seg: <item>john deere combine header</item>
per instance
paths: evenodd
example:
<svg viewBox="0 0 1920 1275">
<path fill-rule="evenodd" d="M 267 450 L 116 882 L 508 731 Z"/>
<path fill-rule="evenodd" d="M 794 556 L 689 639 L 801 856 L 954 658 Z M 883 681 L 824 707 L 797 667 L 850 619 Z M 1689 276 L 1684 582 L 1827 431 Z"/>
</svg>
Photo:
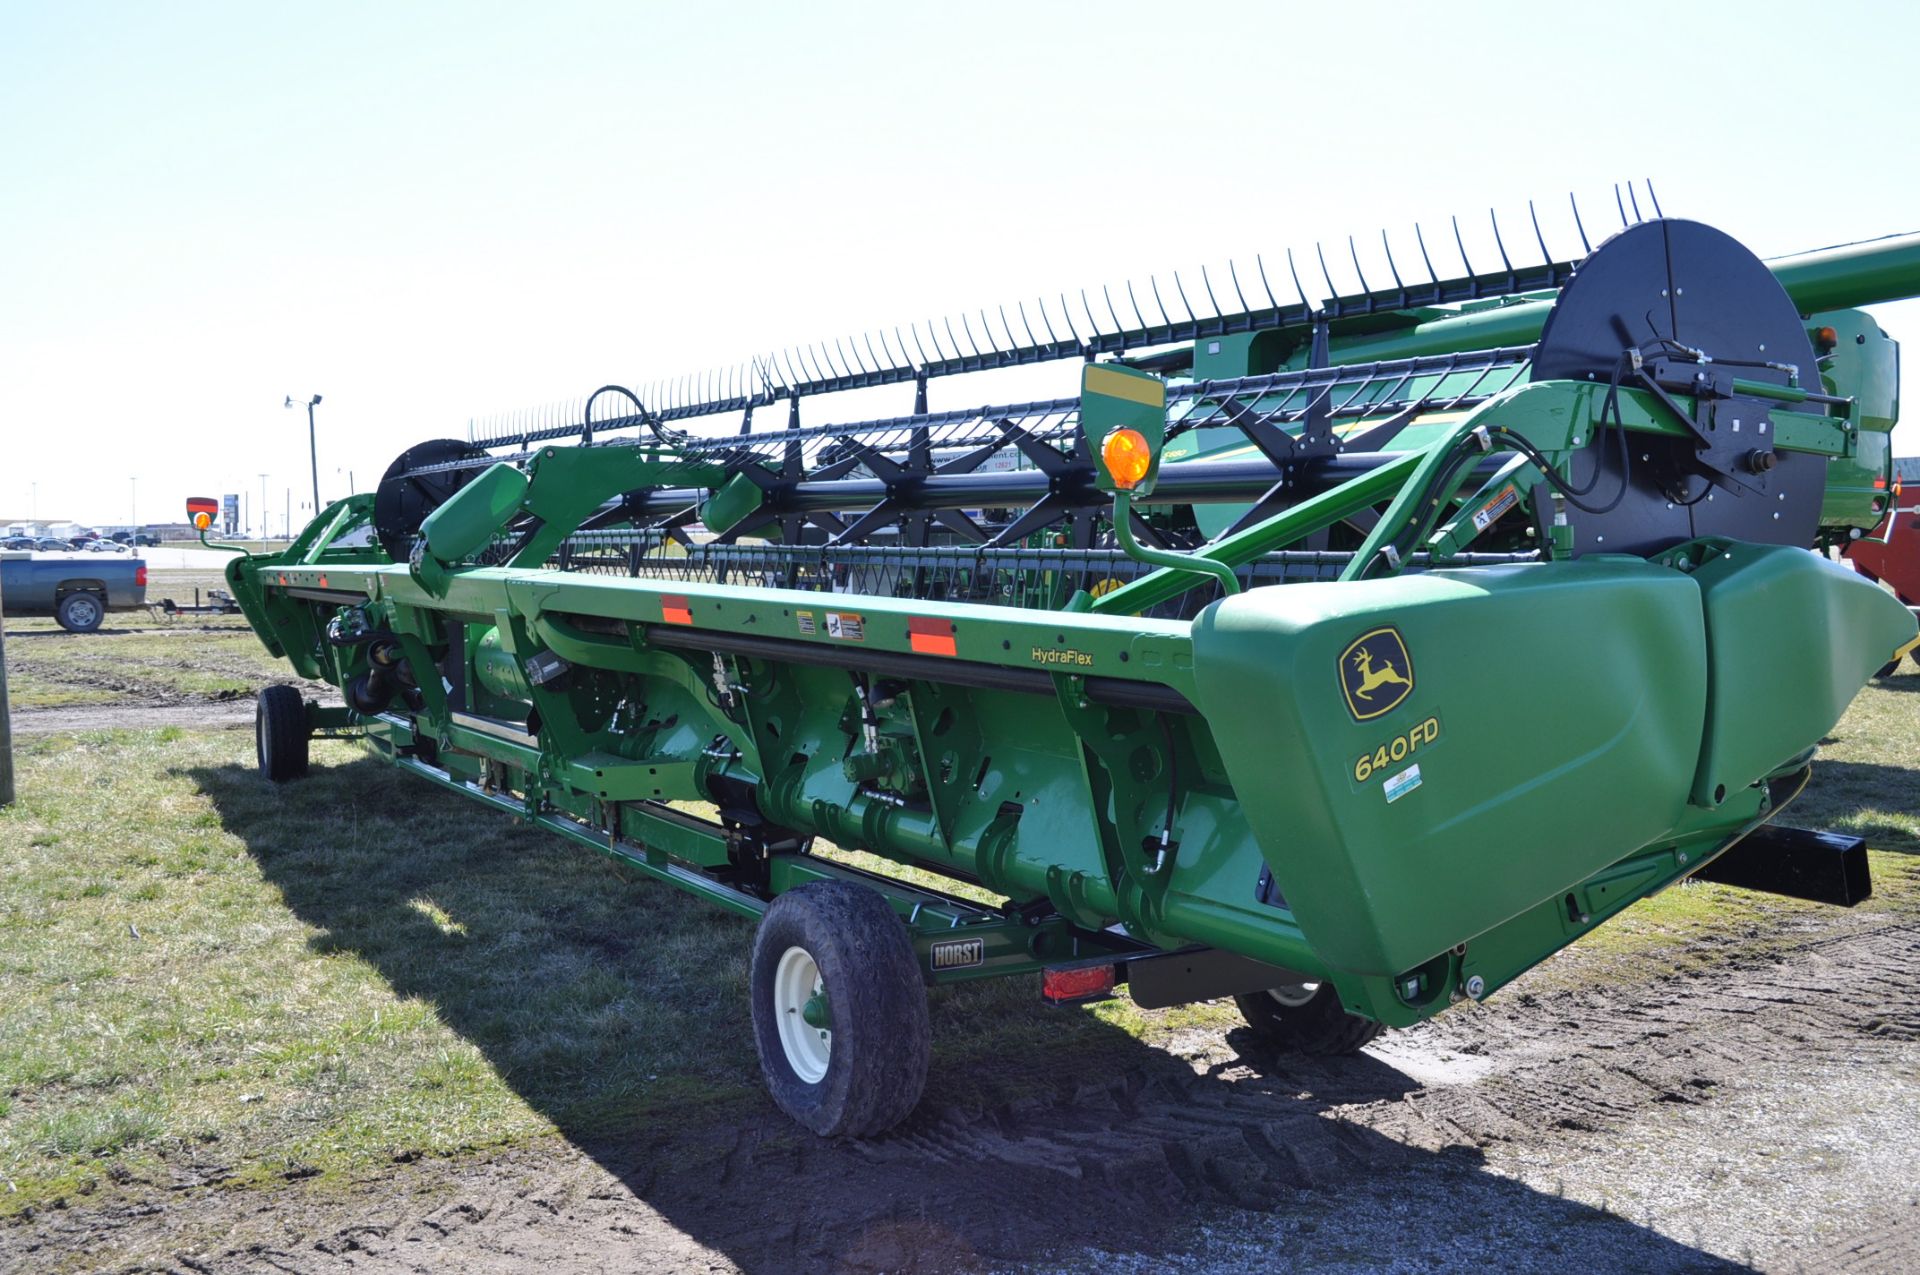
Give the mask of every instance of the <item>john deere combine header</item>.
<svg viewBox="0 0 1920 1275">
<path fill-rule="evenodd" d="M 821 1134 L 878 1134 L 908 1115 L 929 1061 L 926 985 L 1044 970 L 1052 997 L 1099 996 L 1121 981 L 1148 1007 L 1235 994 L 1253 1027 L 1286 1047 L 1338 1052 L 1492 991 L 1634 902 L 1696 872 L 1846 903 L 1866 891 L 1859 844 L 1765 827 L 1807 777 L 1814 747 L 1874 671 L 1917 640 L 1909 611 L 1821 551 L 1882 521 L 1897 390 L 1896 347 L 1856 305 L 1920 294 L 1920 236 L 1850 246 L 1769 264 L 1702 224 L 1622 217 L 1623 229 L 1591 252 L 1495 269 L 1392 271 L 1393 285 L 1276 297 L 1263 271 L 1163 290 L 1048 305 L 780 356 L 663 396 L 607 386 L 560 420 L 412 447 L 378 487 L 328 507 L 284 553 L 234 559 L 227 580 L 269 650 L 344 691 L 344 705 L 316 705 L 279 686 L 259 699 L 258 762 L 272 781 L 303 775 L 312 734 L 354 732 L 402 768 L 759 922 L 750 988 L 760 1059 L 779 1105 Z M 929 384 L 962 373 L 1071 360 L 1078 394 L 1002 406 L 933 410 Z M 913 389 L 910 414 L 832 425 L 802 415 L 823 394 L 888 385 Z M 936 892 L 814 853 L 823 841 L 981 887 Z"/>
</svg>

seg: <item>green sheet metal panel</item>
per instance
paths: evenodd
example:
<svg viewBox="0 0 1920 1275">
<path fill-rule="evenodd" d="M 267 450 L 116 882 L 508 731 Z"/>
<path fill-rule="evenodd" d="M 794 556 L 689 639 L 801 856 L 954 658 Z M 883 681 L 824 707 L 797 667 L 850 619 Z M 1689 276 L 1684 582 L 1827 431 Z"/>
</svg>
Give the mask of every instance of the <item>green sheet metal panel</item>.
<svg viewBox="0 0 1920 1275">
<path fill-rule="evenodd" d="M 1731 543 L 1693 573 L 1703 595 L 1711 690 L 1699 771 L 1692 790 L 1695 802 L 1709 806 L 1770 774 L 1826 735 L 1873 672 L 1916 634 L 1915 617 L 1889 593 L 1847 568 L 1802 548 Z"/>
<path fill-rule="evenodd" d="M 1255 590 L 1213 605 L 1194 624 L 1198 698 L 1267 862 L 1309 941 L 1334 969 L 1373 975 L 1398 974 L 1493 927 L 1669 832 L 1680 819 L 1691 787 L 1707 694 L 1699 589 L 1686 575 L 1642 562 L 1590 558 L 1576 563 L 1437 572 L 1392 580 Z"/>
</svg>

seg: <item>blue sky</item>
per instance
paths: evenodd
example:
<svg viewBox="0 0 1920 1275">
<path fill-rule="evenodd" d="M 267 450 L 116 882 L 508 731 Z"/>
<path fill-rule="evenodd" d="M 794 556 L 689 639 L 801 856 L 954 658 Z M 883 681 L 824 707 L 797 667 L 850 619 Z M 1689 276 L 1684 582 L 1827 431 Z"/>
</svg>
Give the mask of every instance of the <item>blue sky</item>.
<svg viewBox="0 0 1920 1275">
<path fill-rule="evenodd" d="M 1598 214 L 1617 180 L 1651 177 L 1668 213 L 1715 223 L 1766 255 L 1920 227 L 1920 81 L 1911 68 L 1920 28 L 1913 6 L 1695 5 L 949 5 L 37 4 L 0 2 L 0 514 L 124 521 L 135 474 L 142 521 L 176 517 L 185 495 L 267 489 L 276 524 L 286 488 L 306 488 L 305 419 L 281 400 L 318 391 L 323 497 L 363 488 L 409 443 L 464 432 L 468 418 L 737 360 L 762 349 L 1163 271 L 1424 225 L 1523 216 L 1530 197 L 1556 222 L 1570 189 Z M 1920 337 L 1920 303 L 1879 311 L 1894 334 Z"/>
</svg>

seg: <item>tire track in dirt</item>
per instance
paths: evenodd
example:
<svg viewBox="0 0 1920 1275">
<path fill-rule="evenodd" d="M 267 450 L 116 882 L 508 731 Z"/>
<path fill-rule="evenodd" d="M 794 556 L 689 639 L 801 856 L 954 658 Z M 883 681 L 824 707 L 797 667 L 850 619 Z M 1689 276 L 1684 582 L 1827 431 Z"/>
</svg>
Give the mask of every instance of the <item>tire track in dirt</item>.
<svg viewBox="0 0 1920 1275">
<path fill-rule="evenodd" d="M 53 1252 L 89 1251 L 125 1270 L 398 1272 L 454 1268 L 531 1272 L 561 1265 L 638 1270 L 927 1271 L 1014 1267 L 1094 1243 L 1113 1253 L 1185 1244 L 1195 1218 L 1230 1209 L 1271 1217 L 1277 1245 L 1290 1218 L 1325 1215 L 1319 1226 L 1361 1226 L 1418 1198 L 1466 1200 L 1506 1221 L 1458 1262 L 1546 1270 L 1569 1255 L 1514 1246 L 1536 1232 L 1582 1231 L 1604 1243 L 1602 1268 L 1723 1269 L 1725 1261 L 1677 1237 L 1565 1199 L 1482 1167 L 1500 1156 L 1550 1160 L 1570 1146 L 1610 1155 L 1620 1136 L 1677 1106 L 1699 1107 L 1710 1122 L 1721 1094 L 1758 1069 L 1812 1069 L 1874 1087 L 1875 1063 L 1912 1055 L 1920 1020 L 1911 990 L 1920 974 L 1920 923 L 1882 914 L 1840 914 L 1781 934 L 1783 945 L 1641 984 L 1515 995 L 1502 1006 L 1463 1009 L 1355 1059 L 1320 1060 L 1264 1055 L 1245 1031 L 1209 1041 L 1192 1062 L 1159 1052 L 1111 1077 L 1055 1086 L 1051 1096 L 983 1109 L 925 1108 L 892 1136 L 868 1142 L 817 1142 L 764 1105 L 730 1126 L 399 1168 L 383 1179 L 329 1195 L 295 1186 L 272 1192 L 187 1191 L 155 1212 L 111 1205 L 49 1214 L 0 1234 L 0 1261 L 35 1265 Z M 1837 1270 L 1913 1267 L 1920 1241 L 1891 1216 L 1858 1219 L 1867 1235 L 1828 1251 L 1795 1254 Z M 1463 1055 L 1472 1065 L 1459 1080 L 1416 1081 L 1411 1074 Z M 1438 1243 L 1431 1234 L 1399 1232 L 1398 1245 Z M 1046 1058 L 1009 1064 L 1040 1072 Z"/>
</svg>

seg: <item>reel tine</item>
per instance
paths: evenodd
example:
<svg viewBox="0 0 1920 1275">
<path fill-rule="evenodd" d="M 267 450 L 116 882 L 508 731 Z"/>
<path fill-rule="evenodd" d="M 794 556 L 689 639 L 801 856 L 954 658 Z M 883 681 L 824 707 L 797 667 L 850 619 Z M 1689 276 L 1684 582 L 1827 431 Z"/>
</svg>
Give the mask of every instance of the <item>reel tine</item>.
<svg viewBox="0 0 1920 1275">
<path fill-rule="evenodd" d="M 1234 287 L 1239 307 L 1241 313 L 1248 313 L 1250 309 L 1247 303 L 1243 292 L 1237 278 L 1237 268 L 1231 257 L 1228 262 L 1231 281 Z M 1203 268 L 1203 279 L 1205 278 Z"/>
<path fill-rule="evenodd" d="M 1150 274 L 1149 279 L 1151 293 L 1161 316 L 1162 324 L 1169 328 L 1173 326 L 1170 316 L 1166 310 L 1157 283 L 1157 276 Z"/>
<path fill-rule="evenodd" d="M 1289 247 L 1286 251 L 1289 269 L 1303 308 L 1310 312 L 1315 308 L 1307 298 L 1299 276 L 1292 251 Z"/>
<path fill-rule="evenodd" d="M 1004 332 L 1009 341 L 1009 350 L 1017 349 L 1019 345 L 1018 340 L 1012 332 L 1003 305 L 999 305 L 998 309 Z M 983 325 L 986 321 L 983 313 Z"/>
<path fill-rule="evenodd" d="M 812 371 L 813 378 L 816 383 L 823 382 L 829 379 L 821 370 L 821 362 L 814 346 L 810 345 L 803 348 L 801 352 L 803 359 Z"/>
<path fill-rule="evenodd" d="M 1425 267 L 1429 273 L 1430 284 L 1438 286 L 1437 274 L 1432 265 L 1428 249 L 1424 242 L 1424 236 L 1420 224 L 1416 222 L 1416 238 Z"/>
<path fill-rule="evenodd" d="M 1621 219 L 1622 229 L 1628 229 L 1630 225 L 1628 221 L 1625 206 L 1622 200 L 1619 183 L 1615 182 L 1613 188 L 1616 199 L 1616 205 Z"/>
<path fill-rule="evenodd" d="M 962 313 L 963 329 L 967 336 L 969 345 L 975 358 L 981 357 L 979 349 L 971 331 L 966 316 Z M 946 324 L 950 338 L 954 341 L 956 352 L 959 352 L 959 344 L 951 329 L 950 317 L 946 320 Z"/>
<path fill-rule="evenodd" d="M 1638 205 L 1634 184 L 1630 179 L 1627 184 L 1627 191 L 1629 200 L 1632 206 L 1634 219 L 1636 224 L 1644 220 Z"/>
<path fill-rule="evenodd" d="M 898 365 L 893 362 L 890 349 L 886 351 L 888 356 L 884 363 L 880 357 L 879 353 L 875 352 L 871 343 L 871 334 L 863 332 L 862 339 L 866 346 L 868 354 L 874 359 L 876 367 L 891 371 L 897 369 Z M 886 350 L 885 336 L 882 332 L 882 349 Z"/>
<path fill-rule="evenodd" d="M 1496 246 L 1506 271 L 1510 277 L 1513 273 L 1513 267 L 1507 252 L 1498 226 L 1497 215 L 1494 209 L 1490 208 L 1489 213 Z"/>
<path fill-rule="evenodd" d="M 1077 346 L 1085 346 L 1085 341 L 1081 337 L 1071 317 L 1071 310 L 1063 291 L 1059 297 L 1063 312 L 1063 321 L 1067 327 Z"/>
<path fill-rule="evenodd" d="M 1405 286 L 1398 272 L 1396 263 L 1391 250 L 1390 239 L 1384 226 L 1381 231 L 1383 248 L 1396 289 L 1401 293 L 1405 293 Z"/>
<path fill-rule="evenodd" d="M 937 333 L 933 326 L 932 320 L 928 320 L 929 333 L 935 344 L 942 361 L 957 360 L 960 356 L 959 345 L 951 330 L 950 318 L 943 320 L 943 324 L 946 328 L 950 339 L 953 343 L 954 349 L 952 356 L 948 356 L 943 346 L 939 343 Z"/>
<path fill-rule="evenodd" d="M 847 364 L 847 353 L 839 338 L 835 338 L 834 342 L 836 350 L 840 353 L 842 363 Z M 868 371 L 863 363 L 860 363 L 860 367 L 863 374 Z M 854 353 L 857 361 L 858 349 L 856 345 Z"/>
<path fill-rule="evenodd" d="M 1355 267 L 1360 282 L 1362 294 L 1370 294 L 1372 290 L 1366 279 L 1357 254 L 1357 246 L 1353 235 L 1349 235 L 1348 239 L 1351 259 Z"/>
<path fill-rule="evenodd" d="M 1118 319 L 1111 295 L 1110 288 L 1106 285 L 1102 285 L 1110 315 L 1114 324 L 1114 335 L 1118 335 L 1124 331 L 1124 326 Z"/>
<path fill-rule="evenodd" d="M 1187 313 L 1189 323 L 1197 323 L 1197 318 L 1184 292 L 1184 286 L 1179 274 L 1176 270 L 1173 275 L 1177 293 Z"/>
<path fill-rule="evenodd" d="M 1466 274 L 1471 277 L 1477 274 L 1472 265 L 1465 249 L 1464 242 L 1456 215 L 1451 219 L 1457 247 L 1461 255 Z"/>
<path fill-rule="evenodd" d="M 1281 307 L 1272 293 L 1271 288 L 1264 270 L 1263 256 L 1256 253 L 1256 267 L 1265 293 L 1272 309 L 1278 311 Z"/>
<path fill-rule="evenodd" d="M 1585 231 L 1577 204 L 1577 198 L 1570 190 L 1569 197 L 1570 203 L 1577 230 L 1582 244 L 1583 256 L 1591 254 L 1592 248 Z"/>
<path fill-rule="evenodd" d="M 1534 202 L 1530 198 L 1528 202 L 1530 218 L 1536 237 L 1537 242 L 1543 255 L 1543 263 L 1551 265 L 1553 260 L 1552 255 L 1548 249 L 1540 224 Z"/>
<path fill-rule="evenodd" d="M 1321 242 L 1316 241 L 1315 248 L 1325 283 L 1328 290 L 1326 296 L 1327 300 L 1331 301 L 1340 297 L 1340 292 L 1331 279 Z"/>
<path fill-rule="evenodd" d="M 919 339 L 916 322 L 911 326 L 916 350 L 920 358 L 919 366 L 925 368 L 931 360 L 928 360 Z M 902 338 L 899 342 L 904 353 L 905 342 Z M 896 326 L 896 338 L 899 339 L 900 335 Z"/>
<path fill-rule="evenodd" d="M 1132 283 L 1129 279 L 1127 283 L 1127 293 L 1131 304 L 1135 313 L 1139 331 L 1144 332 L 1149 326 L 1139 308 Z"/>
<path fill-rule="evenodd" d="M 1040 343 L 1034 334 L 1024 309 L 1024 302 L 1017 302 L 1017 309 L 1023 323 L 1023 328 L 1027 334 L 1030 347 L 1039 347 Z M 1038 302 L 1043 316 L 1043 326 L 1045 322 L 1044 301 Z M 1003 324 L 1005 321 L 1004 308 L 1002 308 Z"/>
<path fill-rule="evenodd" d="M 784 349 L 779 353 L 786 370 L 786 387 L 790 392 L 798 388 L 800 378 L 795 373 L 790 351 Z"/>
<path fill-rule="evenodd" d="M 1664 218 L 1664 214 L 1660 207 L 1652 180 L 1649 176 L 1645 180 L 1649 190 L 1650 200 L 1654 208 L 1655 216 L 1659 218 Z"/>
</svg>

